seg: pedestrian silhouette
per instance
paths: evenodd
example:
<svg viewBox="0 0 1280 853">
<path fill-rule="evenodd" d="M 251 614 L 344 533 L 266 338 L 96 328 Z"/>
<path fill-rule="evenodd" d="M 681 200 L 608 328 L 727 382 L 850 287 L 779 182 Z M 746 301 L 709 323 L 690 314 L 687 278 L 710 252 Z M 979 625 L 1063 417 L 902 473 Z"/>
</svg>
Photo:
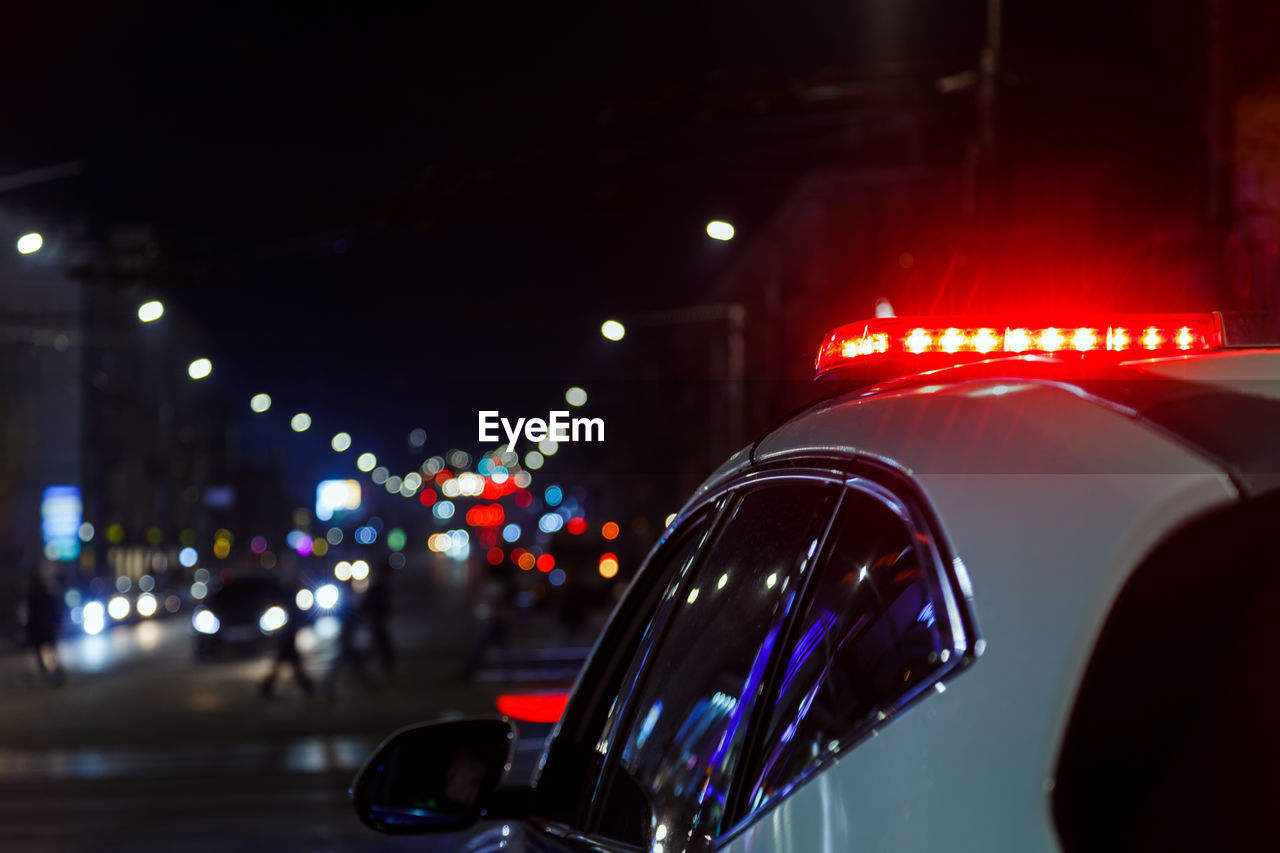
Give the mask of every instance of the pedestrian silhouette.
<svg viewBox="0 0 1280 853">
<path fill-rule="evenodd" d="M 259 686 L 263 698 L 272 698 L 275 684 L 282 668 L 291 668 L 294 680 L 306 695 L 311 696 L 315 691 L 314 683 L 307 673 L 297 646 L 297 634 L 305 619 L 305 614 L 297 607 L 295 602 L 284 602 L 282 606 L 288 616 L 286 623 L 276 630 L 272 664 L 266 676 Z"/>
<path fill-rule="evenodd" d="M 33 572 L 30 576 L 26 601 L 26 637 L 27 645 L 33 655 L 39 675 L 42 680 L 51 680 L 54 685 L 60 685 L 64 680 L 64 673 L 57 655 L 56 645 L 62 622 L 60 603 L 48 589 L 45 583 L 38 573 Z"/>
<path fill-rule="evenodd" d="M 372 642 L 384 675 L 390 674 L 393 670 L 396 656 L 393 642 L 390 634 L 389 623 L 392 606 L 391 599 L 391 578 L 394 570 L 389 561 L 384 561 L 377 569 L 364 598 L 364 611 L 368 618 L 368 625 Z"/>
<path fill-rule="evenodd" d="M 331 699 L 335 694 L 337 682 L 344 669 L 350 669 L 358 682 L 367 690 L 371 690 L 374 685 L 365 667 L 363 650 L 360 648 L 358 634 L 361 621 L 361 610 L 354 602 L 344 601 L 336 615 L 339 621 L 339 632 L 336 639 L 336 648 L 329 668 L 322 685 L 323 692 Z"/>
</svg>

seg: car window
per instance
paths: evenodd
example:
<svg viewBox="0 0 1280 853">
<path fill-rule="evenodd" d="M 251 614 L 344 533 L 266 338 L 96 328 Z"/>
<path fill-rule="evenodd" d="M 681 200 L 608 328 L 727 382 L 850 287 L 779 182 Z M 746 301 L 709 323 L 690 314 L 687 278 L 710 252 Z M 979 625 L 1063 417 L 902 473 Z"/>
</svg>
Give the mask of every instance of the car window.
<svg viewBox="0 0 1280 853">
<path fill-rule="evenodd" d="M 933 555 L 924 537 L 917 536 L 904 510 L 860 489 L 847 492 L 830 535 L 825 558 L 812 580 L 778 664 L 777 686 L 748 798 L 749 808 L 757 809 L 779 796 L 929 686 L 955 655 L 947 605 L 933 570 Z"/>
<path fill-rule="evenodd" d="M 774 645 L 798 590 L 801 573 L 817 552 L 838 488 L 818 481 L 789 480 L 763 484 L 745 491 L 716 537 L 693 567 L 692 576 L 674 593 L 675 610 L 644 671 L 620 736 L 613 738 L 617 762 L 600 809 L 599 835 L 642 846 L 663 838 L 667 847 L 680 850 L 692 835 L 714 837 L 719 830 L 734 769 L 741 754 L 753 705 L 762 689 Z"/>
<path fill-rule="evenodd" d="M 682 522 L 644 567 L 640 578 L 617 608 L 579 679 L 576 691 L 550 746 L 536 784 L 539 815 L 582 829 L 594 789 L 590 782 L 600 778 L 604 760 L 603 752 L 596 748 L 612 713 L 616 713 L 617 695 L 639 649 L 647 647 L 650 635 L 670 603 L 659 599 L 697 551 L 704 540 L 715 517 L 714 507 L 707 507 Z"/>
</svg>

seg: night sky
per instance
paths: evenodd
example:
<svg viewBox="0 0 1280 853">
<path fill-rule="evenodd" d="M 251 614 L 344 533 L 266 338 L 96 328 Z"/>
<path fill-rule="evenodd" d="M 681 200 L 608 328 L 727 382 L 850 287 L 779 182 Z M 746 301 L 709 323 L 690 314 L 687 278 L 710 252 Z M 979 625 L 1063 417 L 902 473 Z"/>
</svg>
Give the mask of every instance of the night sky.
<svg viewBox="0 0 1280 853">
<path fill-rule="evenodd" d="M 238 399 L 265 387 L 287 406 L 310 408 L 324 430 L 344 422 L 398 436 L 433 417 L 435 389 L 523 379 L 586 384 L 623 369 L 597 334 L 600 320 L 626 311 L 693 304 L 739 244 L 712 244 L 701 230 L 710 218 L 730 219 L 748 236 L 807 169 L 842 164 L 828 144 L 841 110 L 799 101 L 794 94 L 810 85 L 856 81 L 927 92 L 937 77 L 971 68 L 982 39 L 982 3 L 973 0 L 684 3 L 680 4 L 418 4 L 413 7 L 303 3 L 18 5 L 6 11 L 0 63 L 0 173 L 78 159 L 86 165 L 78 177 L 7 195 L 4 201 L 87 224 L 98 236 L 117 225 L 148 224 L 158 232 L 167 271 L 148 287 L 202 332 L 227 394 Z M 1031 153 L 1053 157 L 1054 145 L 1117 145 L 1116 126 L 1170 135 L 1172 151 L 1196 151 L 1203 93 L 1198 9 L 1170 16 L 1159 3 L 1005 3 L 1012 105 L 1027 110 L 1014 137 Z M 1253 35 L 1240 61 L 1242 76 L 1266 76 L 1252 59 L 1266 47 Z M 1084 105 L 1098 120 L 1064 122 L 1062 110 Z"/>
</svg>

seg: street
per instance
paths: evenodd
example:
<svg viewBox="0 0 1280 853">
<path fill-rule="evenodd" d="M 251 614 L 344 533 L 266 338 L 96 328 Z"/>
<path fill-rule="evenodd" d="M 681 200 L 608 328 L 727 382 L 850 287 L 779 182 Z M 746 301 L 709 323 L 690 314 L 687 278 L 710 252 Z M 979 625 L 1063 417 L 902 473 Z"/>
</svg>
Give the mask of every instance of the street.
<svg viewBox="0 0 1280 853">
<path fill-rule="evenodd" d="M 257 689 L 268 663 L 264 657 L 193 664 L 188 616 L 117 627 L 101 636 L 64 639 L 59 649 L 68 677 L 62 688 L 37 683 L 29 660 L 14 653 L 0 658 L 0 848 L 44 851 L 225 850 L 233 840 L 248 849 L 315 851 L 372 851 L 413 849 L 415 840 L 378 836 L 358 823 L 345 794 L 353 774 L 381 739 L 401 725 L 451 714 L 493 712 L 493 697 L 507 688 L 500 669 L 488 668 L 475 683 L 461 679 L 461 665 L 473 642 L 471 611 L 461 591 L 428 589 L 422 573 L 397 578 L 397 615 L 392 627 L 401 653 L 396 670 L 367 691 L 350 676 L 338 680 L 333 697 L 307 697 L 289 680 L 281 679 L 273 699 L 264 700 Z M 298 638 L 310 673 L 323 678 L 332 649 L 305 629 Z M 548 726 L 527 726 L 516 764 L 528 773 Z"/>
</svg>

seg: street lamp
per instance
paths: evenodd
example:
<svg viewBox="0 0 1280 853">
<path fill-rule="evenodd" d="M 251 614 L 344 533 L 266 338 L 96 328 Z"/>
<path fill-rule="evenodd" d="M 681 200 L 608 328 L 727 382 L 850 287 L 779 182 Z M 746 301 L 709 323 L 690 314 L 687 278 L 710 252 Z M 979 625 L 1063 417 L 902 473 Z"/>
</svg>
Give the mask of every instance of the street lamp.
<svg viewBox="0 0 1280 853">
<path fill-rule="evenodd" d="M 161 301 L 152 300 L 144 303 L 138 308 L 137 315 L 139 320 L 144 323 L 154 322 L 162 317 L 164 313 L 164 307 Z"/>
<path fill-rule="evenodd" d="M 727 241 L 732 239 L 736 233 L 733 225 L 727 222 L 719 220 L 712 220 L 706 227 L 706 231 L 709 237 L 722 241 Z"/>
<path fill-rule="evenodd" d="M 34 253 L 40 250 L 43 245 L 43 240 L 42 235 L 36 232 L 32 232 L 23 235 L 18 239 L 16 245 L 18 252 L 25 255 Z"/>
<path fill-rule="evenodd" d="M 190 363 L 188 369 L 189 377 L 194 380 L 199 380 L 205 378 L 210 375 L 212 368 L 211 361 L 207 358 L 198 358 Z"/>
<path fill-rule="evenodd" d="M 610 341 L 619 341 L 625 336 L 626 330 L 623 324 L 615 320 L 606 320 L 601 327 L 601 334 Z"/>
</svg>

